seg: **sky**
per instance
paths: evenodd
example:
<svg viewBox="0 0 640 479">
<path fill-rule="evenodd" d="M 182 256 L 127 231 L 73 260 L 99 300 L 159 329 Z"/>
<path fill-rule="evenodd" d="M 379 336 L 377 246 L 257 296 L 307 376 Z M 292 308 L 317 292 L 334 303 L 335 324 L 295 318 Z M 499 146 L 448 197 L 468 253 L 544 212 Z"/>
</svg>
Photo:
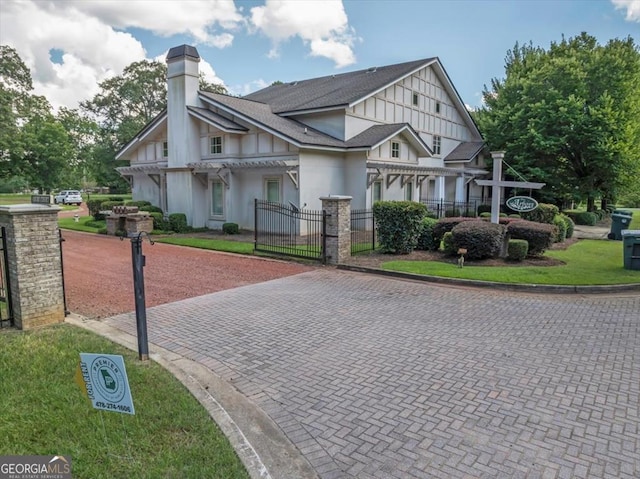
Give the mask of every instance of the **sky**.
<svg viewBox="0 0 640 479">
<path fill-rule="evenodd" d="M 90 99 L 99 92 L 99 83 L 114 75 L 119 75 L 128 64 L 144 59 L 164 61 L 169 48 L 184 44 L 195 45 L 201 57 L 200 69 L 210 82 L 221 83 L 234 95 L 244 95 L 278 81 L 287 82 L 438 56 L 464 102 L 473 109 L 481 105 L 483 88 L 494 78 L 503 78 L 505 54 L 518 42 L 548 48 L 551 43 L 587 32 L 603 44 L 611 39 L 631 37 L 640 44 L 640 0 L 235 0 L 0 0 L 0 44 L 14 48 L 31 71 L 35 93 L 46 97 L 54 107 L 76 108 L 81 101 Z"/>
</svg>

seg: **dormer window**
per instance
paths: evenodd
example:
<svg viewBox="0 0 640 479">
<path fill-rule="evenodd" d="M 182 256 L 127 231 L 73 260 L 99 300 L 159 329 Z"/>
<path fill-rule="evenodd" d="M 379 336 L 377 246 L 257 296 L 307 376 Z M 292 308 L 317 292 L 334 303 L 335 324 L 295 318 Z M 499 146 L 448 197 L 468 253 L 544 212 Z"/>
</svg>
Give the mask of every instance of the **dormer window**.
<svg viewBox="0 0 640 479">
<path fill-rule="evenodd" d="M 220 136 L 210 137 L 210 153 L 213 154 L 220 154 L 223 152 L 222 147 L 222 137 Z"/>
<path fill-rule="evenodd" d="M 168 142 L 166 141 L 162 143 L 162 156 L 163 158 L 167 158 L 168 156 Z"/>
<path fill-rule="evenodd" d="M 397 142 L 392 142 L 391 145 L 391 157 L 394 158 L 399 158 L 400 156 L 400 144 Z"/>
<path fill-rule="evenodd" d="M 418 106 L 419 100 L 419 98 L 418 93 L 414 92 L 413 91 L 412 99 L 412 103 L 414 106 Z"/>
</svg>

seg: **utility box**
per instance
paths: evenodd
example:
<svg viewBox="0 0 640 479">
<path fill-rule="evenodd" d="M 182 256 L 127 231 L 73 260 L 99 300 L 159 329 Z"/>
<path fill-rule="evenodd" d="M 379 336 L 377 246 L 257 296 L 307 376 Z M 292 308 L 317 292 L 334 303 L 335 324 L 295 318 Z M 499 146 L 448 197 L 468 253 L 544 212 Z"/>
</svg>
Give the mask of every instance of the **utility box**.
<svg viewBox="0 0 640 479">
<path fill-rule="evenodd" d="M 635 270 L 640 271 L 640 230 L 623 230 L 621 234 L 623 242 L 623 249 L 624 269 Z"/>
<path fill-rule="evenodd" d="M 629 226 L 632 220 L 632 216 L 629 216 L 625 214 L 618 214 L 614 213 L 611 217 L 611 230 L 608 235 L 608 239 L 618 240 L 622 240 L 622 230 L 626 230 Z"/>
</svg>

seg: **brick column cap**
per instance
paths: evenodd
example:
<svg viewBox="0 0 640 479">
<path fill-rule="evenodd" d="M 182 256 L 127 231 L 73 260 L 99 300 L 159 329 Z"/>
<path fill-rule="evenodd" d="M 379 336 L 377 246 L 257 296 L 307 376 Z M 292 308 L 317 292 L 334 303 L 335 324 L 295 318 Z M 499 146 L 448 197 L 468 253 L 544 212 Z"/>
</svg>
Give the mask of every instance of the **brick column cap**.
<svg viewBox="0 0 640 479">
<path fill-rule="evenodd" d="M 320 200 L 351 200 L 352 198 L 352 196 L 340 195 L 330 195 L 328 196 L 320 197 Z"/>
<path fill-rule="evenodd" d="M 56 213 L 62 210 L 62 208 L 58 206 L 54 205 L 32 204 L 27 204 L 0 205 L 0 214 L 9 215 L 22 215 L 31 214 L 52 213 Z"/>
</svg>

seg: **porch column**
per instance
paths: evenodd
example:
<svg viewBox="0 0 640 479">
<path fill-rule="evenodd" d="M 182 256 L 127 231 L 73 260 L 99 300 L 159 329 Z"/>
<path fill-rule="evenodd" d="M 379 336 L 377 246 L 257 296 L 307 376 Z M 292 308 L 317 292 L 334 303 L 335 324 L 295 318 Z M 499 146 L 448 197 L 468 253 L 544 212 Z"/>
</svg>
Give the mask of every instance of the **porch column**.
<svg viewBox="0 0 640 479">
<path fill-rule="evenodd" d="M 5 267 L 8 271 L 15 326 L 19 329 L 26 329 L 63 322 L 65 315 L 61 259 L 61 250 L 57 214 L 62 209 L 56 206 L 28 204 L 0 206 L 0 226 L 4 227 L 6 232 L 7 255 L 8 263 Z"/>
<path fill-rule="evenodd" d="M 440 201 L 444 201 L 445 199 L 445 177 L 443 176 L 437 176 L 435 179 L 435 187 L 434 196 L 436 200 Z"/>
<path fill-rule="evenodd" d="M 463 174 L 461 174 L 456 178 L 455 191 L 455 202 L 460 203 L 465 202 L 465 179 Z"/>
<path fill-rule="evenodd" d="M 337 264 L 345 262 L 351 255 L 351 232 L 350 228 L 351 224 L 351 196 L 339 196 L 321 197 L 322 205 L 322 209 L 327 212 L 325 237 L 326 249 L 327 263 L 332 264 Z"/>
</svg>

